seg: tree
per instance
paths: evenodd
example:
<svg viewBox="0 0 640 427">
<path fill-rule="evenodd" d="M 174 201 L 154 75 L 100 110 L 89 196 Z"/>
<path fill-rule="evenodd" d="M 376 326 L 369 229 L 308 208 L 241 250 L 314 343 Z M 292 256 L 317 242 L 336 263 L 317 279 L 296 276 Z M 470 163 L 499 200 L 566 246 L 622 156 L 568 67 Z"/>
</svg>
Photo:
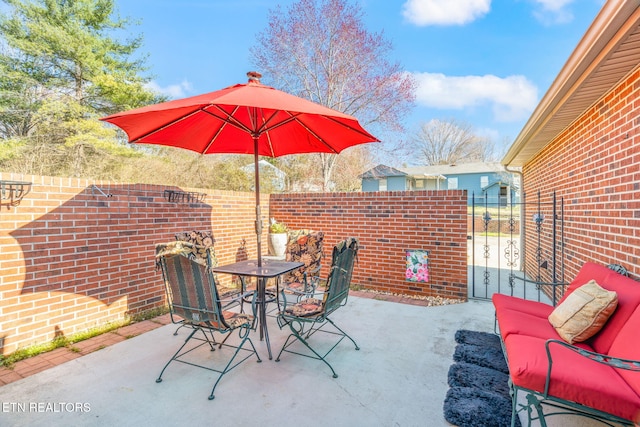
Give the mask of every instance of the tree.
<svg viewBox="0 0 640 427">
<path fill-rule="evenodd" d="M 402 120 L 414 102 L 415 82 L 409 74 L 404 72 L 398 63 L 392 63 L 386 59 L 392 48 L 382 33 L 370 33 L 364 27 L 360 8 L 349 4 L 346 0 L 300 0 L 289 7 L 285 14 L 280 7 L 270 11 L 268 28 L 258 35 L 256 46 L 252 47 L 251 52 L 255 64 L 269 82 L 278 88 L 337 110 L 357 117 L 365 128 L 402 130 Z M 337 160 L 336 154 L 317 154 L 324 190 L 328 188 Z"/>
<path fill-rule="evenodd" d="M 444 121 L 434 119 L 426 123 L 422 123 L 418 132 L 413 136 L 411 148 L 414 154 L 419 153 L 423 164 L 427 165 L 450 164 L 489 160 L 492 155 L 493 147 L 490 141 L 475 134 L 471 125 L 464 123 L 459 123 L 454 120 Z"/>
<path fill-rule="evenodd" d="M 10 7 L 6 14 L 0 15 L 0 135 L 4 139 L 16 138 L 9 146 L 17 148 L 18 154 L 4 155 L 5 160 L 12 159 L 19 164 L 18 155 L 26 156 L 24 164 L 34 166 L 32 173 L 63 173 L 75 176 L 98 173 L 110 174 L 116 166 L 107 164 L 109 159 L 135 156 L 135 150 L 124 148 L 116 142 L 114 130 L 107 132 L 95 122 L 98 116 L 163 100 L 144 86 L 150 79 L 141 75 L 145 71 L 144 58 L 131 60 L 141 43 L 141 36 L 126 42 L 120 42 L 112 37 L 116 30 L 123 30 L 130 22 L 125 19 L 115 18 L 114 0 L 1 0 Z"/>
<path fill-rule="evenodd" d="M 366 146 L 356 146 L 346 150 L 339 156 L 337 160 L 333 182 L 335 190 L 348 192 L 355 191 L 360 191 L 362 187 L 362 180 L 360 176 L 363 172 L 376 166 L 374 160 Z"/>
<path fill-rule="evenodd" d="M 140 46 L 142 38 L 138 37 L 123 44 L 110 36 L 114 30 L 124 29 L 130 22 L 126 19 L 111 20 L 114 13 L 114 0 L 1 0 L 12 7 L 12 14 L 0 16 L 0 30 L 8 49 L 0 57 L 0 62 L 7 70 L 16 70 L 9 81 L 30 88 L 35 86 L 41 88 L 47 97 L 64 96 L 99 114 L 103 114 L 144 105 L 155 101 L 155 95 L 143 86 L 150 80 L 139 75 L 145 71 L 144 58 L 136 60 L 130 59 Z"/>
</svg>

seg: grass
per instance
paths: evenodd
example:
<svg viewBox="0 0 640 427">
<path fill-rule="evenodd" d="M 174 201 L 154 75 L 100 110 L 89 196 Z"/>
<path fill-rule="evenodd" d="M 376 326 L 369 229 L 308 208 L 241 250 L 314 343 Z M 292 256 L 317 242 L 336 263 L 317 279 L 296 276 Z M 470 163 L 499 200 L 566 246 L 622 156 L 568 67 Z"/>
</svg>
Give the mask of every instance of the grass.
<svg viewBox="0 0 640 427">
<path fill-rule="evenodd" d="M 63 347 L 67 347 L 71 352 L 78 352 L 81 350 L 71 345 L 118 329 L 124 326 L 142 321 L 151 319 L 164 314 L 168 312 L 167 307 L 158 307 L 132 316 L 128 316 L 124 319 L 116 322 L 111 322 L 71 335 L 67 337 L 63 335 L 57 337 L 47 343 L 33 345 L 16 351 L 8 355 L 4 356 L 0 355 L 0 367 L 5 367 L 10 368 L 17 362 L 47 352 Z"/>
</svg>

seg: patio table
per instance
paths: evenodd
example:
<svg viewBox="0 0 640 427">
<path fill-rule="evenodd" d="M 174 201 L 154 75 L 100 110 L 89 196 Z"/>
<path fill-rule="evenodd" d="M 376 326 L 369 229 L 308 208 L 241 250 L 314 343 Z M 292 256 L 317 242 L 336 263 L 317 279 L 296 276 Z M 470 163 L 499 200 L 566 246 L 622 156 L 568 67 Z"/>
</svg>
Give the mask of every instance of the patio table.
<svg viewBox="0 0 640 427">
<path fill-rule="evenodd" d="M 258 266 L 257 260 L 248 260 L 216 267 L 211 270 L 215 272 L 235 275 L 238 276 L 257 277 L 257 290 L 258 320 L 260 332 L 260 338 L 265 340 L 267 347 L 269 359 L 272 359 L 272 355 L 270 345 L 266 320 L 266 285 L 267 279 L 276 278 L 280 276 L 303 266 L 304 264 L 300 262 L 290 262 L 267 259 L 263 259 L 262 266 Z"/>
</svg>

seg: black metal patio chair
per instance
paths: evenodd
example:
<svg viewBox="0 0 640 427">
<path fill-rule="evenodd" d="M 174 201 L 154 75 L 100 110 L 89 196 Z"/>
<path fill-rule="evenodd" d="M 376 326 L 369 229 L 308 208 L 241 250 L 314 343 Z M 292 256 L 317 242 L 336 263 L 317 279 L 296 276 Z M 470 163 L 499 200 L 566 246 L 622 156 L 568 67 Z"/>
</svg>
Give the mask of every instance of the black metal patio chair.
<svg viewBox="0 0 640 427">
<path fill-rule="evenodd" d="M 216 278 L 212 272 L 212 248 L 205 248 L 206 266 L 194 255 L 203 248 L 187 242 L 176 241 L 156 245 L 156 260 L 161 269 L 165 285 L 168 304 L 173 322 L 192 329 L 185 341 L 163 368 L 156 382 L 161 382 L 164 372 L 173 360 L 219 373 L 208 399 L 213 400 L 215 389 L 223 376 L 253 355 L 262 362 L 249 336 L 250 330 L 255 327 L 255 315 L 224 309 L 230 306 L 234 299 L 243 298 L 243 294 L 229 298 L 222 298 Z M 229 358 L 220 357 L 220 364 L 223 368 L 201 364 L 195 350 L 205 345 L 209 346 L 210 350 L 229 348 L 233 350 L 233 355 Z M 239 343 L 236 345 L 228 344 L 227 340 L 233 331 L 238 331 Z M 216 341 L 214 333 L 226 336 L 222 342 Z M 175 316 L 179 316 L 179 322 Z"/>
<path fill-rule="evenodd" d="M 211 258 L 212 267 L 218 266 L 218 260 L 214 249 L 215 239 L 211 231 L 204 231 L 194 230 L 177 233 L 175 235 L 176 240 L 190 243 L 199 248 L 192 257 L 206 264 L 207 252 Z M 245 291 L 242 282 L 235 280 L 228 284 L 225 284 L 218 282 L 218 288 L 223 298 L 236 296 Z M 237 302 L 236 300 L 236 304 L 240 303 L 243 301 Z"/>
<path fill-rule="evenodd" d="M 214 267 L 218 266 L 218 261 L 215 249 L 215 239 L 211 231 L 197 230 L 189 230 L 182 232 L 176 233 L 174 238 L 178 241 L 187 242 L 195 245 L 195 250 L 189 256 L 191 259 L 204 265 L 207 265 L 207 255 L 211 260 L 211 266 Z M 241 299 L 233 297 L 238 296 L 246 291 L 244 284 L 238 280 L 234 280 L 229 284 L 222 285 L 218 280 L 218 289 L 222 299 L 226 301 L 225 309 L 229 309 L 240 304 L 240 311 L 244 313 L 244 303 L 248 301 L 246 297 Z M 176 336 L 182 327 L 182 323 L 178 321 L 172 322 L 180 325 L 174 332 Z"/>
<path fill-rule="evenodd" d="M 340 242 L 332 250 L 332 262 L 328 276 L 325 282 L 322 298 L 307 298 L 289 305 L 282 290 L 282 306 L 277 318 L 278 324 L 282 330 L 287 325 L 291 331 L 276 359 L 278 363 L 283 352 L 295 354 L 323 361 L 331 369 L 334 378 L 339 377 L 326 358 L 329 354 L 344 338 L 348 338 L 354 345 L 356 350 L 360 349 L 356 342 L 343 330 L 336 325 L 329 317 L 339 308 L 346 305 L 355 261 L 359 247 L 357 239 L 349 238 Z M 318 332 L 322 332 L 339 337 L 327 351 L 322 353 L 319 350 L 320 346 L 312 345 L 310 338 Z M 302 343 L 309 351 L 303 353 L 291 348 L 297 342 Z M 324 329 L 329 325 L 332 329 Z"/>
</svg>

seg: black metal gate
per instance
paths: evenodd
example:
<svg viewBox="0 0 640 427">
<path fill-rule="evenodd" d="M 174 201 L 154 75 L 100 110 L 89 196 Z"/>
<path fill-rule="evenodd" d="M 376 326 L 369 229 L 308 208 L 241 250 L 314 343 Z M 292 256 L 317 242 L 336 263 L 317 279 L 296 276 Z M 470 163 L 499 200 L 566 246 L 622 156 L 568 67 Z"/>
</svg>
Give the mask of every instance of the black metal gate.
<svg viewBox="0 0 640 427">
<path fill-rule="evenodd" d="M 527 201 L 524 195 L 520 201 L 506 200 L 502 198 L 494 200 L 484 197 L 471 196 L 468 259 L 469 283 L 469 298 L 489 299 L 493 293 L 502 293 L 555 304 L 557 297 L 556 286 L 564 284 L 564 201 L 556 199 L 555 193 L 544 201 L 539 192 L 535 201 Z"/>
</svg>

